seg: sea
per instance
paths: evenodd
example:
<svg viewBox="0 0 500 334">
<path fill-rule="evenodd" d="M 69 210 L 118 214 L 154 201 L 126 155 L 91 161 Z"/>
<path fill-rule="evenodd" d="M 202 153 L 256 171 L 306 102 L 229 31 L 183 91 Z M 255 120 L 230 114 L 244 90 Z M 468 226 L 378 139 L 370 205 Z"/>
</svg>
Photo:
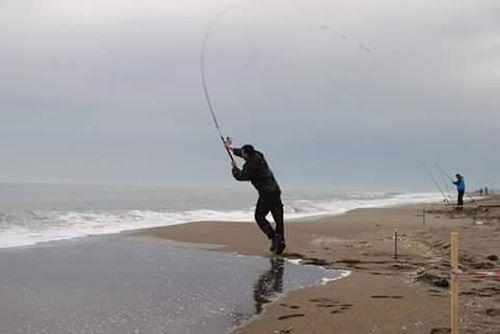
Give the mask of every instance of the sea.
<svg viewBox="0 0 500 334">
<path fill-rule="evenodd" d="M 162 185 L 93 185 L 71 184 L 23 184 L 5 183 L 0 185 L 0 248 L 28 246 L 54 241 L 117 233 L 145 228 L 181 224 L 198 221 L 225 221 L 248 222 L 253 220 L 253 209 L 258 195 L 248 184 L 239 185 L 168 186 Z M 283 192 L 283 200 L 285 208 L 285 220 L 290 220 L 325 215 L 338 215 L 357 208 L 396 206 L 406 204 L 439 201 L 443 198 L 440 193 L 424 192 L 417 193 L 401 192 L 360 191 L 345 188 L 313 187 L 290 187 Z"/>
</svg>

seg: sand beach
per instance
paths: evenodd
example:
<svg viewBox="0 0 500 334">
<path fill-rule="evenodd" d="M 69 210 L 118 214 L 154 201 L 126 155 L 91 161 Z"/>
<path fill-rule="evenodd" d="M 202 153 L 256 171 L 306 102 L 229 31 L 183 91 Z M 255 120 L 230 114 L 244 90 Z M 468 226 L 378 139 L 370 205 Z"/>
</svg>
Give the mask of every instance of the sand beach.
<svg viewBox="0 0 500 334">
<path fill-rule="evenodd" d="M 448 333 L 450 329 L 450 298 L 448 285 L 450 277 L 450 233 L 455 230 L 460 236 L 460 264 L 463 271 L 499 268 L 500 212 L 498 208 L 485 208 L 479 211 L 466 209 L 464 214 L 438 204 L 421 204 L 387 208 L 357 209 L 342 215 L 297 220 L 287 223 L 287 248 L 284 257 L 298 259 L 303 263 L 351 271 L 350 277 L 323 285 L 288 293 L 285 297 L 266 306 L 264 313 L 233 332 L 241 333 Z M 131 234 L 194 243 L 218 245 L 217 251 L 251 255 L 268 256 L 266 241 L 253 223 L 201 222 L 167 227 L 154 228 Z M 500 333 L 500 280 L 496 277 L 480 277 L 463 274 L 460 284 L 460 325 L 463 333 Z M 473 208 L 479 205 L 498 205 L 500 200 L 497 196 L 472 203 Z M 398 231 L 398 258 L 394 258 L 394 230 Z M 426 210 L 424 223 L 423 209 Z"/>
</svg>

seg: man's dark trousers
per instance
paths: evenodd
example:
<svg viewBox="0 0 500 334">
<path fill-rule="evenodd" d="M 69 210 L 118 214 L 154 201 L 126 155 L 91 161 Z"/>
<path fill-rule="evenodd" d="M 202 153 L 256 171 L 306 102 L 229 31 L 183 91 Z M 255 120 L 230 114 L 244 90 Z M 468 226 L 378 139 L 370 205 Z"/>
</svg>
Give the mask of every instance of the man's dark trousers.
<svg viewBox="0 0 500 334">
<path fill-rule="evenodd" d="M 270 240 L 274 237 L 275 233 L 280 234 L 284 241 L 283 206 L 281 199 L 281 195 L 278 191 L 277 193 L 261 193 L 257 202 L 255 212 L 255 219 L 257 223 L 260 228 L 267 236 Z M 272 215 L 276 224 L 276 228 L 274 231 L 269 221 L 265 218 L 270 211 Z"/>
<path fill-rule="evenodd" d="M 458 192 L 458 196 L 457 207 L 459 210 L 463 210 L 463 202 L 464 192 L 463 190 L 459 190 Z"/>
</svg>

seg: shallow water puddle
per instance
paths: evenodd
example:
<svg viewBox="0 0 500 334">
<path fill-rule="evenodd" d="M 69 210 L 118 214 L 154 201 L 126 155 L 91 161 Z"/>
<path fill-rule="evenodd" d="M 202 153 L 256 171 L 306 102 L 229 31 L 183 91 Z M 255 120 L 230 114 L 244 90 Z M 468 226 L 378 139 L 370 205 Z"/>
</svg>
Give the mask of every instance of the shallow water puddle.
<svg viewBox="0 0 500 334">
<path fill-rule="evenodd" d="M 267 258 L 240 256 L 218 252 L 180 248 L 158 241 L 114 236 L 83 239 L 69 242 L 58 242 L 26 248 L 0 250 L 0 333 L 108 333 L 223 333 L 240 324 L 253 315 L 261 312 L 265 303 L 285 292 L 314 285 L 345 276 L 345 271 L 328 270 L 323 267 L 298 265 L 278 258 Z"/>
</svg>

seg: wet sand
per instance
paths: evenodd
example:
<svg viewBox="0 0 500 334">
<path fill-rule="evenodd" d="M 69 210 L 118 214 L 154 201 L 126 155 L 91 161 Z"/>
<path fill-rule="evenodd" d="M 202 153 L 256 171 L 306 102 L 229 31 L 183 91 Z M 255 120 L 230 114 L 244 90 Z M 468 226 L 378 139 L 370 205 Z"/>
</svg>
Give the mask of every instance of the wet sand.
<svg viewBox="0 0 500 334">
<path fill-rule="evenodd" d="M 307 267 L 290 263 L 280 258 L 263 258 L 192 249 L 168 242 L 146 238 L 131 238 L 120 235 L 114 235 L 43 244 L 24 248 L 0 249 L 0 334 L 15 334 L 48 333 L 52 334 L 89 333 L 123 334 L 134 333 L 160 334 L 195 333 L 225 333 L 253 316 L 262 312 L 264 305 L 274 298 L 298 288 L 319 285 L 324 278 L 334 279 L 339 277 L 339 272 L 317 267 Z"/>
<path fill-rule="evenodd" d="M 306 263 L 332 268 L 353 270 L 350 277 L 324 285 L 291 292 L 279 301 L 266 306 L 264 314 L 238 329 L 234 333 L 434 333 L 448 333 L 450 328 L 449 313 L 450 298 L 447 285 L 449 278 L 449 238 L 452 231 L 460 232 L 460 260 L 464 270 L 476 268 L 500 268 L 500 232 L 500 209 L 490 209 L 478 218 L 479 224 L 473 224 L 473 213 L 457 214 L 454 210 L 430 204 L 388 208 L 357 209 L 344 215 L 288 222 L 286 257 L 300 259 Z M 243 254 L 268 255 L 268 245 L 254 223 L 201 222 L 139 231 L 136 235 L 195 243 L 218 244 L 217 250 Z M 476 278 L 465 274 L 461 281 L 461 328 L 463 333 L 500 333 L 500 280 L 493 278 Z M 398 258 L 394 259 L 394 231 L 397 227 L 399 235 Z M 489 204 L 500 204 L 500 198 L 490 198 L 482 203 Z M 425 216 L 425 227 L 423 223 L 423 208 L 430 210 Z"/>
</svg>

